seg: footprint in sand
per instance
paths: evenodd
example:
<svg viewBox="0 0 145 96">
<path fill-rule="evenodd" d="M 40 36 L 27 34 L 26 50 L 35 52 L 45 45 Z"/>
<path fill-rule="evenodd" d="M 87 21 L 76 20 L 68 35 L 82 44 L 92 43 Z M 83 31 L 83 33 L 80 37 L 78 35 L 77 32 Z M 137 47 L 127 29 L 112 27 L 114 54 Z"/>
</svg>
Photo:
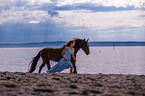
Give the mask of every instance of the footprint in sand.
<svg viewBox="0 0 145 96">
<path fill-rule="evenodd" d="M 41 89 L 43 88 L 39 89 L 41 88 L 35 88 L 34 91 L 37 92 L 46 92 L 50 93 L 54 92 L 54 90 L 48 89 Z"/>
<path fill-rule="evenodd" d="M 77 89 L 78 87 L 74 85 L 70 85 L 70 88 Z"/>
</svg>

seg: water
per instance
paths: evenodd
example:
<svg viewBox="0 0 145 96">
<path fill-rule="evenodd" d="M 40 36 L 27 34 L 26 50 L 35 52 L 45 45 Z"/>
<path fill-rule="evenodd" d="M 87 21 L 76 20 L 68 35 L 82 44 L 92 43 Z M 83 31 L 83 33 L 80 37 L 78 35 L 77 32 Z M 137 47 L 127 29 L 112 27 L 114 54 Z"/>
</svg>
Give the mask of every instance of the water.
<svg viewBox="0 0 145 96">
<path fill-rule="evenodd" d="M 78 73 L 81 74 L 96 74 L 100 73 L 107 74 L 135 74 L 140 75 L 145 74 L 145 48 L 144 46 L 140 47 L 139 46 L 137 47 L 116 47 L 113 51 L 113 48 L 111 47 L 90 47 L 90 55 L 86 55 L 83 51 L 84 50 L 80 50 L 77 55 L 77 60 L 76 64 Z M 0 71 L 20 72 L 28 72 L 28 70 L 29 64 L 33 57 L 36 56 L 40 49 L 41 51 L 42 47 L 38 47 L 36 48 L 0 48 Z M 38 62 L 35 72 L 37 73 L 39 69 L 39 67 L 42 63 L 42 59 L 41 58 Z M 42 73 L 46 73 L 47 67 L 46 65 L 42 70 Z M 62 73 L 69 73 L 69 69 L 65 69 L 67 70 L 62 71 Z M 51 66 L 53 66 L 57 63 L 52 61 L 51 62 Z"/>
</svg>

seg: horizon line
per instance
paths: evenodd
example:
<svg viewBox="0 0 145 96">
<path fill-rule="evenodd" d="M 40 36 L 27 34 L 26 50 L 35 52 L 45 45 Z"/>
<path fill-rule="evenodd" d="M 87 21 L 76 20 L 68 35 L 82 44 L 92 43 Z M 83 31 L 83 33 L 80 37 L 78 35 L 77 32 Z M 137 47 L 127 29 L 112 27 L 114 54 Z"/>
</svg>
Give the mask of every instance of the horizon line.
<svg viewBox="0 0 145 96">
<path fill-rule="evenodd" d="M 68 41 L 41 41 L 43 42 L 39 41 L 41 42 L 28 42 L 14 43 L 10 42 L 12 43 L 0 43 L 0 45 L 7 44 L 13 45 L 14 44 L 29 44 L 34 43 L 32 44 L 39 43 L 66 43 Z M 89 43 L 102 42 L 115 42 L 113 43 L 118 42 L 144 42 L 145 44 L 145 41 L 140 41 L 142 40 L 138 41 L 132 41 L 134 40 L 130 41 L 132 40 L 126 41 L 116 41 L 118 40 L 114 41 L 113 40 L 109 41 L 101 40 L 103 41 L 98 40 L 100 41 L 89 41 Z"/>
</svg>

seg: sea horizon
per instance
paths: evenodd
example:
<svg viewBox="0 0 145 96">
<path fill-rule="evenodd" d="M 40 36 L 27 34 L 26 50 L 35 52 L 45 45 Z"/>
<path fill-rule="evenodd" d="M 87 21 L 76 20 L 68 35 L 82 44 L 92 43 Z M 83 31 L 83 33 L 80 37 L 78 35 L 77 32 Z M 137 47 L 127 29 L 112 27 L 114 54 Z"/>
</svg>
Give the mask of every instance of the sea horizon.
<svg viewBox="0 0 145 96">
<path fill-rule="evenodd" d="M 45 42 L 37 42 L 23 43 L 6 43 L 0 44 L 0 48 L 14 48 L 19 47 L 17 48 L 22 47 L 52 47 L 50 46 L 55 47 L 60 47 L 66 44 L 68 42 L 64 41 L 50 41 L 52 42 L 47 41 Z M 88 42 L 90 47 L 96 47 L 94 46 L 98 47 L 102 47 L 117 46 L 145 46 L 145 41 L 92 41 Z"/>
</svg>

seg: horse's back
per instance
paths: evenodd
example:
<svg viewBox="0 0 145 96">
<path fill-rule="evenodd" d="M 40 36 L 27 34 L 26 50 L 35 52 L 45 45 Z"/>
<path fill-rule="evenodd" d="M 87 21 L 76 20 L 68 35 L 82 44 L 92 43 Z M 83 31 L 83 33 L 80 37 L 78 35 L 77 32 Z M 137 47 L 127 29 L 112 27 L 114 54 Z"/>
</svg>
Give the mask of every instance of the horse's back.
<svg viewBox="0 0 145 96">
<path fill-rule="evenodd" d="M 43 60 L 50 60 L 58 62 L 62 57 L 61 53 L 63 49 L 62 47 L 47 47 L 41 50 L 41 56 Z"/>
<path fill-rule="evenodd" d="M 43 49 L 42 48 L 41 52 L 49 53 L 52 54 L 50 53 L 55 53 L 55 54 L 59 53 L 64 49 L 61 47 L 47 47 Z"/>
</svg>

